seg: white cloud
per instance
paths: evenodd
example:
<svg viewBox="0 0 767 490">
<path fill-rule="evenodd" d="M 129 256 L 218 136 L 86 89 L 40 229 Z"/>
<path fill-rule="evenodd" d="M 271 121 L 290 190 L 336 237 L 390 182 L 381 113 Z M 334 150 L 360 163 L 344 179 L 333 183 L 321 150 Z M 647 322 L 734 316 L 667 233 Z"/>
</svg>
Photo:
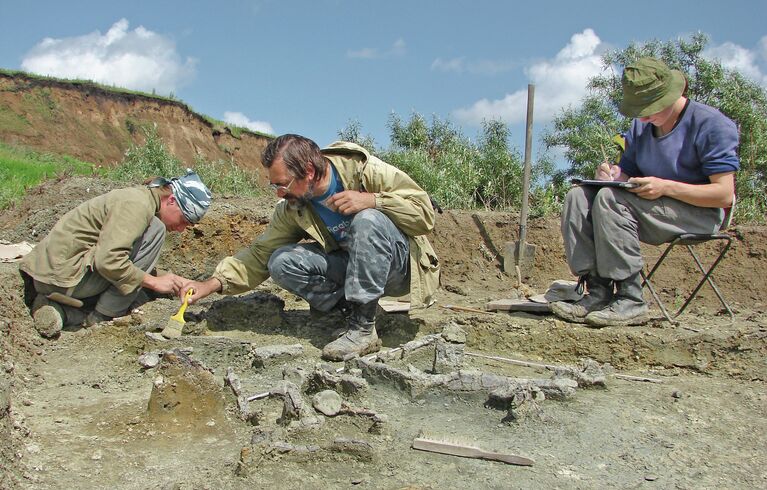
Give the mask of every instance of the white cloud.
<svg viewBox="0 0 767 490">
<path fill-rule="evenodd" d="M 435 59 L 432 63 L 431 68 L 434 71 L 461 73 L 467 72 L 472 74 L 491 75 L 509 71 L 515 68 L 516 64 L 512 62 L 500 60 L 480 60 L 468 63 L 464 57 L 455 58 L 444 60 L 440 58 Z"/>
<path fill-rule="evenodd" d="M 569 43 L 552 59 L 537 62 L 525 68 L 525 73 L 535 86 L 534 118 L 537 123 L 547 123 L 565 107 L 578 103 L 586 93 L 588 80 L 601 72 L 601 63 L 600 54 L 605 46 L 593 30 L 589 28 L 572 36 Z M 456 119 L 466 124 L 479 125 L 484 120 L 499 119 L 511 124 L 524 122 L 526 117 L 527 91 L 526 87 L 496 100 L 483 99 L 466 108 L 461 108 L 454 111 Z"/>
<path fill-rule="evenodd" d="M 724 68 L 738 72 L 744 76 L 753 80 L 763 86 L 767 88 L 767 75 L 761 70 L 767 62 L 767 36 L 764 35 L 754 50 L 750 50 L 739 45 L 729 42 L 707 48 L 703 53 L 704 58 L 715 60 L 719 60 Z"/>
<path fill-rule="evenodd" d="M 194 76 L 196 60 L 189 58 L 183 61 L 176 51 L 175 43 L 170 39 L 140 26 L 129 31 L 129 22 L 124 18 L 116 22 L 103 36 L 99 31 L 75 37 L 57 39 L 45 38 L 28 52 L 22 61 L 21 68 L 26 71 L 55 77 L 87 79 L 103 84 L 120 86 L 131 89 L 167 94 L 174 91 Z"/>
<path fill-rule="evenodd" d="M 275 133 L 270 123 L 263 121 L 251 121 L 247 116 L 240 112 L 230 112 L 228 111 L 224 113 L 224 121 L 231 124 L 249 129 L 253 131 L 270 134 L 275 134 Z"/>
<path fill-rule="evenodd" d="M 383 50 L 367 47 L 356 50 L 347 50 L 347 57 L 355 59 L 378 59 L 405 56 L 407 50 L 405 41 L 401 38 L 399 38 L 387 49 Z"/>
</svg>

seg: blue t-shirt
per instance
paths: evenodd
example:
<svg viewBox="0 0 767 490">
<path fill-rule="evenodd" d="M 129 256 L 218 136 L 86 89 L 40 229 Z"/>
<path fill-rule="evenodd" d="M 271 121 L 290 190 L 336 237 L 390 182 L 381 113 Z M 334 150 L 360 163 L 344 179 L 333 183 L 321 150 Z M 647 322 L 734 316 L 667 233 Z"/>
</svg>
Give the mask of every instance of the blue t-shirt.
<svg viewBox="0 0 767 490">
<path fill-rule="evenodd" d="M 704 104 L 690 100 L 677 124 L 668 134 L 658 137 L 653 134 L 653 125 L 634 119 L 631 127 L 626 136 L 626 150 L 620 161 L 621 170 L 630 177 L 652 176 L 669 180 L 693 184 L 710 183 L 709 176 L 715 174 L 735 171 L 739 170 L 739 160 L 736 152 L 738 144 L 738 131 L 734 122 L 715 109 Z"/>
<path fill-rule="evenodd" d="M 325 206 L 324 202 L 331 196 L 344 190 L 343 186 L 333 165 L 328 165 L 328 169 L 331 173 L 328 189 L 322 196 L 315 197 L 311 199 L 314 208 L 331 234 L 341 247 L 348 238 L 348 232 L 352 219 L 354 215 L 344 215 L 333 210 Z"/>
</svg>

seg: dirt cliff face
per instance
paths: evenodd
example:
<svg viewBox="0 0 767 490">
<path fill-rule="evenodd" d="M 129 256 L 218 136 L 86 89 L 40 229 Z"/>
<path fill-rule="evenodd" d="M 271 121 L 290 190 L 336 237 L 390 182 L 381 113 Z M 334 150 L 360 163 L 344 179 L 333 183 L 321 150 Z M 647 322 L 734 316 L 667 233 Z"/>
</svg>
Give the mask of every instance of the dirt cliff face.
<svg viewBox="0 0 767 490">
<path fill-rule="evenodd" d="M 228 127 L 215 127 L 183 103 L 144 95 L 113 92 L 88 82 L 71 82 L 0 73 L 0 141 L 11 144 L 16 144 L 43 151 L 70 155 L 84 161 L 105 166 L 113 166 L 121 161 L 125 151 L 130 145 L 143 143 L 142 127 L 156 126 L 159 135 L 172 153 L 183 162 L 191 164 L 198 153 L 208 160 L 233 160 L 240 167 L 260 171 L 260 154 L 270 139 L 265 136 L 245 131 L 233 133 Z"/>
</svg>

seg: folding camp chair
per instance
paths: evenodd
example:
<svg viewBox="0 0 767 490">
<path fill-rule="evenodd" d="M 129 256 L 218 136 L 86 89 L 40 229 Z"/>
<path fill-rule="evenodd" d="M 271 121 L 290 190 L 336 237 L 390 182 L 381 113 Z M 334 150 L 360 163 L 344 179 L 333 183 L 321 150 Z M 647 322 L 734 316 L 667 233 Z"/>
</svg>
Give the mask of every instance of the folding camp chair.
<svg viewBox="0 0 767 490">
<path fill-rule="evenodd" d="M 734 322 L 734 314 L 713 279 L 713 271 L 725 256 L 732 244 L 732 237 L 724 231 L 730 226 L 735 204 L 734 199 L 732 207 L 725 209 L 725 217 L 718 234 L 681 234 L 670 242 L 661 256 L 646 275 L 643 269 L 640 273 L 643 279 L 643 286 L 647 286 L 666 319 L 672 323 L 676 322 L 672 319 L 681 315 L 690 303 L 694 299 L 705 282 L 709 284 L 729 315 Z M 671 316 L 652 285 L 651 279 L 672 249 L 678 245 L 684 245 L 692 256 L 703 277 L 686 299 L 678 311 Z M 700 259 L 693 249 L 695 245 L 715 240 L 722 241 L 724 245 L 716 259 L 708 269 L 705 268 Z"/>
</svg>

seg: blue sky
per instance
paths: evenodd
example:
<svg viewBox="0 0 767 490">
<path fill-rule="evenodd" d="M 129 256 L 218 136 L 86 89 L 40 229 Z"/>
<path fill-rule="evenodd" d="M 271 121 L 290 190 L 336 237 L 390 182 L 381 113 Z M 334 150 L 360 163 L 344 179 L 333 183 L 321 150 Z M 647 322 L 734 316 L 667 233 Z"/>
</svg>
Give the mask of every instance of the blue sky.
<svg viewBox="0 0 767 490">
<path fill-rule="evenodd" d="M 387 120 L 392 111 L 406 120 L 413 112 L 449 120 L 471 138 L 477 137 L 482 119 L 499 118 L 510 124 L 512 145 L 522 150 L 527 83 L 536 84 L 534 130 L 537 139 L 561 108 L 578 102 L 585 92 L 585 81 L 600 69 L 599 54 L 605 50 L 626 47 L 631 41 L 668 40 L 702 31 L 710 36 L 709 53 L 767 87 L 767 1 L 645 0 L 641 2 L 540 0 L 533 2 L 494 1 L 236 0 L 215 2 L 192 0 L 71 1 L 37 0 L 30 2 L 0 0 L 0 67 L 70 78 L 82 78 L 165 95 L 172 93 L 202 114 L 273 134 L 300 133 L 324 145 L 336 139 L 338 131 L 354 119 L 381 145 L 388 146 Z"/>
</svg>

